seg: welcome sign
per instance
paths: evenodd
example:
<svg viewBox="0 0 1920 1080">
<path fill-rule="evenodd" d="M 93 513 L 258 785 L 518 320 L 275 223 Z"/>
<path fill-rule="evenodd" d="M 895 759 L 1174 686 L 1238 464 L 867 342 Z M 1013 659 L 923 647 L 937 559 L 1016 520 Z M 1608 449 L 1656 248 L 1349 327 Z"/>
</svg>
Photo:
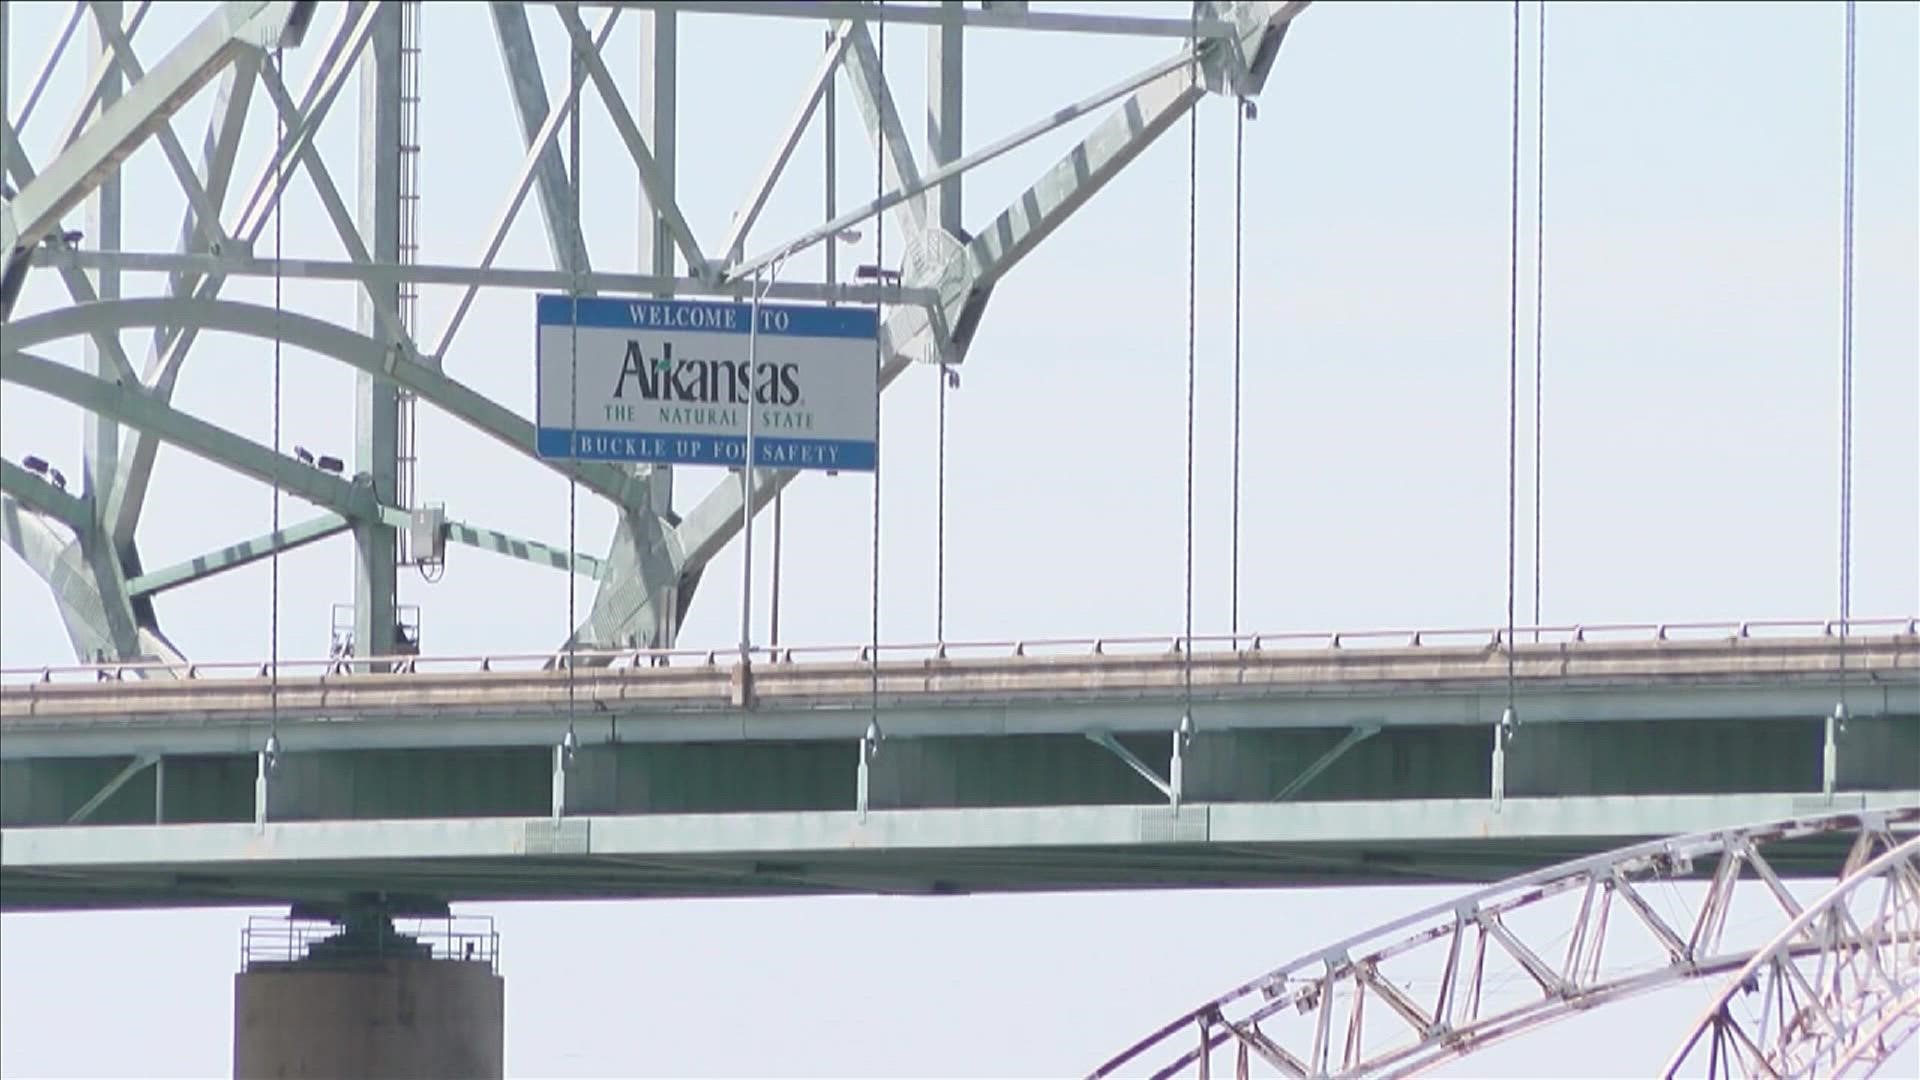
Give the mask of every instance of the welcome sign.
<svg viewBox="0 0 1920 1080">
<path fill-rule="evenodd" d="M 753 408 L 755 465 L 772 468 L 872 471 L 877 463 L 877 317 L 874 309 L 759 304 L 757 332 L 750 335 L 756 308 L 746 303 L 542 296 L 536 298 L 536 449 L 543 458 L 739 466 L 745 460 L 748 408 Z"/>
</svg>

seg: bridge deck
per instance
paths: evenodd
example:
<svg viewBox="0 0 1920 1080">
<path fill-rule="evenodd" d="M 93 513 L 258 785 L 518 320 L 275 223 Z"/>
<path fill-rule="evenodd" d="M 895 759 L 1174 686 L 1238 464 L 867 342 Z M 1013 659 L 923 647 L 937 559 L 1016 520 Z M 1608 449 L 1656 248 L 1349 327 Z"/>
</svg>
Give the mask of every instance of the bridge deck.
<svg viewBox="0 0 1920 1080">
<path fill-rule="evenodd" d="M 1633 839 L 1842 807 L 1920 803 L 1920 639 L 1907 626 L 1840 645 L 1829 637 L 1526 643 L 1515 650 L 1514 697 L 1523 725 L 1504 755 L 1504 802 L 1492 802 L 1491 728 L 1508 701 L 1506 655 L 1491 645 L 1244 649 L 1196 653 L 1191 664 L 1196 735 L 1180 756 L 1182 805 L 1168 799 L 1186 668 L 1170 650 L 887 661 L 874 700 L 863 662 L 759 662 L 750 681 L 731 663 L 599 667 L 567 673 L 535 669 L 287 676 L 276 689 L 257 677 L 48 680 L 0 685 L 0 906 L 11 908 L 269 901 L 374 888 L 468 898 L 858 891 L 930 892 L 1283 882 L 1483 880 Z M 858 812 L 859 739 L 875 706 L 886 737 L 868 773 L 869 812 Z M 1824 727 L 1844 680 L 1851 719 L 1826 773 Z M 262 784 L 257 764 L 277 698 L 280 759 Z M 572 697 L 579 751 L 570 769 L 554 768 Z"/>
</svg>

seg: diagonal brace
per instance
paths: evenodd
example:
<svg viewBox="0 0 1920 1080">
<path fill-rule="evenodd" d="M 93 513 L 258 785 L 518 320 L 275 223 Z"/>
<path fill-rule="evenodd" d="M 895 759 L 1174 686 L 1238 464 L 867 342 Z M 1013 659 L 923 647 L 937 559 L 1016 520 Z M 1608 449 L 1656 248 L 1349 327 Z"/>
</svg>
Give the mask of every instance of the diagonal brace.
<svg viewBox="0 0 1920 1080">
<path fill-rule="evenodd" d="M 571 37 L 575 52 L 595 86 L 634 162 L 650 205 L 654 207 L 685 258 L 690 276 L 706 279 L 711 277 L 711 270 L 660 169 L 623 98 L 615 81 L 605 67 L 599 48 L 590 37 L 578 14 L 578 4 L 560 3 L 556 9 Z"/>
<path fill-rule="evenodd" d="M 1112 753 L 1163 794 L 1171 800 L 1174 796 L 1173 787 L 1145 762 L 1117 741 L 1111 733 L 1102 728 L 1084 733 L 1086 738 Z"/>
<path fill-rule="evenodd" d="M 245 566 L 278 553 L 292 550 L 351 529 L 351 522 L 342 514 L 327 512 L 284 529 L 242 541 L 157 571 L 141 575 L 128 581 L 128 593 L 134 597 L 148 596 Z"/>
<path fill-rule="evenodd" d="M 136 756 L 121 770 L 70 816 L 66 824 L 75 825 L 82 823 L 135 776 L 158 761 L 158 754 L 147 753 Z"/>
<path fill-rule="evenodd" d="M 1379 724 L 1366 724 L 1351 728 L 1341 740 L 1305 768 L 1282 788 L 1273 798 L 1274 802 L 1284 801 L 1297 794 L 1352 748 L 1377 733 L 1381 729 Z"/>
</svg>

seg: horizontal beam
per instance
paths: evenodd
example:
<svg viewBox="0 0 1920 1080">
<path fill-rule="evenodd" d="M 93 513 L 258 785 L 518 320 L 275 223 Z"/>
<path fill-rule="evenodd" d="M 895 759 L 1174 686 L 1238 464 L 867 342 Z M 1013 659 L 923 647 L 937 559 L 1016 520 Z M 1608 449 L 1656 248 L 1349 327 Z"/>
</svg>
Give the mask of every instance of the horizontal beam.
<svg viewBox="0 0 1920 1080">
<path fill-rule="evenodd" d="M 276 532 L 267 533 L 129 580 L 128 590 L 131 597 L 148 596 L 245 566 L 278 553 L 290 551 L 348 530 L 353 526 L 347 518 L 337 513 L 328 512 Z"/>
<path fill-rule="evenodd" d="M 745 301 L 750 298 L 751 278 L 714 282 L 690 277 L 599 271 L 576 276 L 563 270 L 419 264 L 360 263 L 336 260 L 190 254 L 150 251 L 105 252 L 42 247 L 34 252 L 34 265 L 123 272 L 216 273 L 228 276 L 362 282 L 375 285 L 403 283 L 525 290 L 565 291 L 578 283 L 583 292 L 710 297 Z M 932 304 L 940 298 L 936 290 L 887 285 L 782 280 L 762 287 L 766 299 L 865 305 Z M 526 313 L 532 322 L 531 302 Z"/>
<path fill-rule="evenodd" d="M 127 739 L 170 754 L 239 752 L 257 744 L 272 712 L 284 737 L 331 749 L 547 745 L 576 717 L 579 743 L 857 740 L 869 721 L 870 670 L 865 663 L 756 663 L 752 707 L 738 705 L 737 673 L 732 666 L 684 658 L 674 666 L 604 667 L 574 671 L 504 670 L 509 664 L 418 658 L 415 674 L 377 679 L 322 677 L 327 661 L 283 662 L 276 686 L 255 677 L 260 665 L 199 665 L 199 677 L 167 682 L 63 681 L 0 685 L 0 758 L 99 756 L 125 751 Z M 1818 639 L 1717 646 L 1634 645 L 1540 646 L 1520 649 L 1512 701 L 1527 724 L 1740 719 L 1759 722 L 1814 719 L 1830 711 L 1842 684 L 1836 640 Z M 1193 722 L 1201 732 L 1377 727 L 1487 727 L 1498 722 L 1509 700 L 1503 655 L 1486 650 L 1426 647 L 1361 653 L 1350 650 L 1197 655 L 1191 668 Z M 879 669 L 877 708 L 889 737 L 991 738 L 1012 735 L 1165 734 L 1185 701 L 1187 668 L 1174 655 L 886 662 Z M 1920 716 L 1920 651 L 1910 638 L 1851 642 L 1847 649 L 1848 704 L 1854 717 Z"/>
<path fill-rule="evenodd" d="M 862 20 L 874 23 L 928 26 L 959 24 L 968 28 L 1186 39 L 1197 27 L 1189 19 L 1000 9 L 952 8 L 890 4 L 882 9 L 874 4 L 839 0 L 774 0 L 581 0 L 580 8 L 618 7 L 650 10 L 669 6 L 681 14 L 743 15 L 816 20 Z M 1231 37 L 1235 30 L 1230 22 L 1205 17 L 1196 24 L 1201 38 Z"/>
<path fill-rule="evenodd" d="M 1641 840 L 1809 813 L 1799 795 L 1758 794 L 1517 798 L 1494 813 L 1486 799 L 1424 799 L 1244 804 L 1185 803 L 1176 818 L 1166 805 L 617 815 L 570 817 L 556 827 L 546 816 L 387 820 L 62 827 L 7 829 L 0 850 L 0 896 L 8 910 L 279 902 L 367 889 L 433 892 L 453 900 L 807 893 L 799 872 L 774 883 L 749 872 L 768 861 L 841 880 L 877 875 L 893 881 L 917 878 L 943 892 L 1190 886 L 1194 882 L 1431 884 L 1436 880 L 1494 880 Z M 1829 809 L 1885 810 L 1920 801 L 1920 791 L 1850 794 Z M 1844 848 L 1785 868 L 1787 874 L 1828 873 L 1844 854 Z"/>
</svg>

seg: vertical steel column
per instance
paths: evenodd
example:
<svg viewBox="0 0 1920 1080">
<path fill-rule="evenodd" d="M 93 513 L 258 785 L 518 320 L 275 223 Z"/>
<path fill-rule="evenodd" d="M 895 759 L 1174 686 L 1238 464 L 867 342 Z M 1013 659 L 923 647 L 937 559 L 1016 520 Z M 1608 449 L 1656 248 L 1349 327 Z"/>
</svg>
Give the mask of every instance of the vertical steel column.
<svg viewBox="0 0 1920 1080">
<path fill-rule="evenodd" d="M 360 70 L 359 226 L 371 260 L 389 265 L 399 262 L 400 182 L 400 84 L 401 8 L 396 0 L 382 1 Z M 354 648 L 358 656 L 388 656 L 396 652 L 397 531 L 383 524 L 357 523 L 353 529 L 356 542 Z M 355 404 L 357 476 L 370 479 L 381 500 L 395 499 L 398 480 L 398 392 L 393 382 L 363 373 L 358 376 Z M 365 284 L 357 305 L 357 328 L 363 333 L 390 341 L 368 293 L 377 289 L 380 303 L 392 311 L 398 304 L 398 283 Z"/>
<path fill-rule="evenodd" d="M 83 413 L 84 431 L 82 486 L 85 493 L 92 495 L 96 515 L 104 509 L 117 469 L 119 433 L 117 423 L 89 409 Z M 116 165 L 87 201 L 84 243 L 101 252 L 118 252 L 122 245 L 122 171 Z M 99 22 L 107 19 L 117 26 L 122 25 L 122 6 L 119 0 L 108 0 L 94 4 L 89 37 L 91 57 L 108 54 L 109 46 Z M 121 98 L 124 77 L 117 64 L 110 64 L 100 86 L 99 105 L 87 120 L 90 124 Z M 117 382 L 117 373 L 94 337 L 88 336 L 85 342 L 85 366 L 90 375 Z M 103 267 L 93 272 L 95 289 L 101 301 L 115 300 L 121 296 L 121 276 L 118 267 Z"/>
<path fill-rule="evenodd" d="M 927 145 L 931 172 L 962 157 L 963 25 L 959 20 L 963 7 L 961 0 L 944 0 L 942 14 L 948 17 L 928 34 L 929 50 L 927 69 Z M 962 232 L 962 178 L 957 175 L 938 184 L 930 193 L 934 219 L 940 227 L 957 236 Z"/>
<path fill-rule="evenodd" d="M 640 132 L 653 154 L 665 187 L 664 198 L 677 199 L 677 13 L 668 5 L 639 12 L 639 84 L 634 115 Z M 637 262 L 639 272 L 666 277 L 676 276 L 676 250 L 663 216 L 652 204 L 641 186 Z M 671 466 L 656 465 L 647 468 L 651 506 L 663 516 L 672 512 L 673 478 Z M 663 627 L 661 646 L 670 646 L 677 635 L 677 598 L 669 600 L 658 623 Z"/>
</svg>

